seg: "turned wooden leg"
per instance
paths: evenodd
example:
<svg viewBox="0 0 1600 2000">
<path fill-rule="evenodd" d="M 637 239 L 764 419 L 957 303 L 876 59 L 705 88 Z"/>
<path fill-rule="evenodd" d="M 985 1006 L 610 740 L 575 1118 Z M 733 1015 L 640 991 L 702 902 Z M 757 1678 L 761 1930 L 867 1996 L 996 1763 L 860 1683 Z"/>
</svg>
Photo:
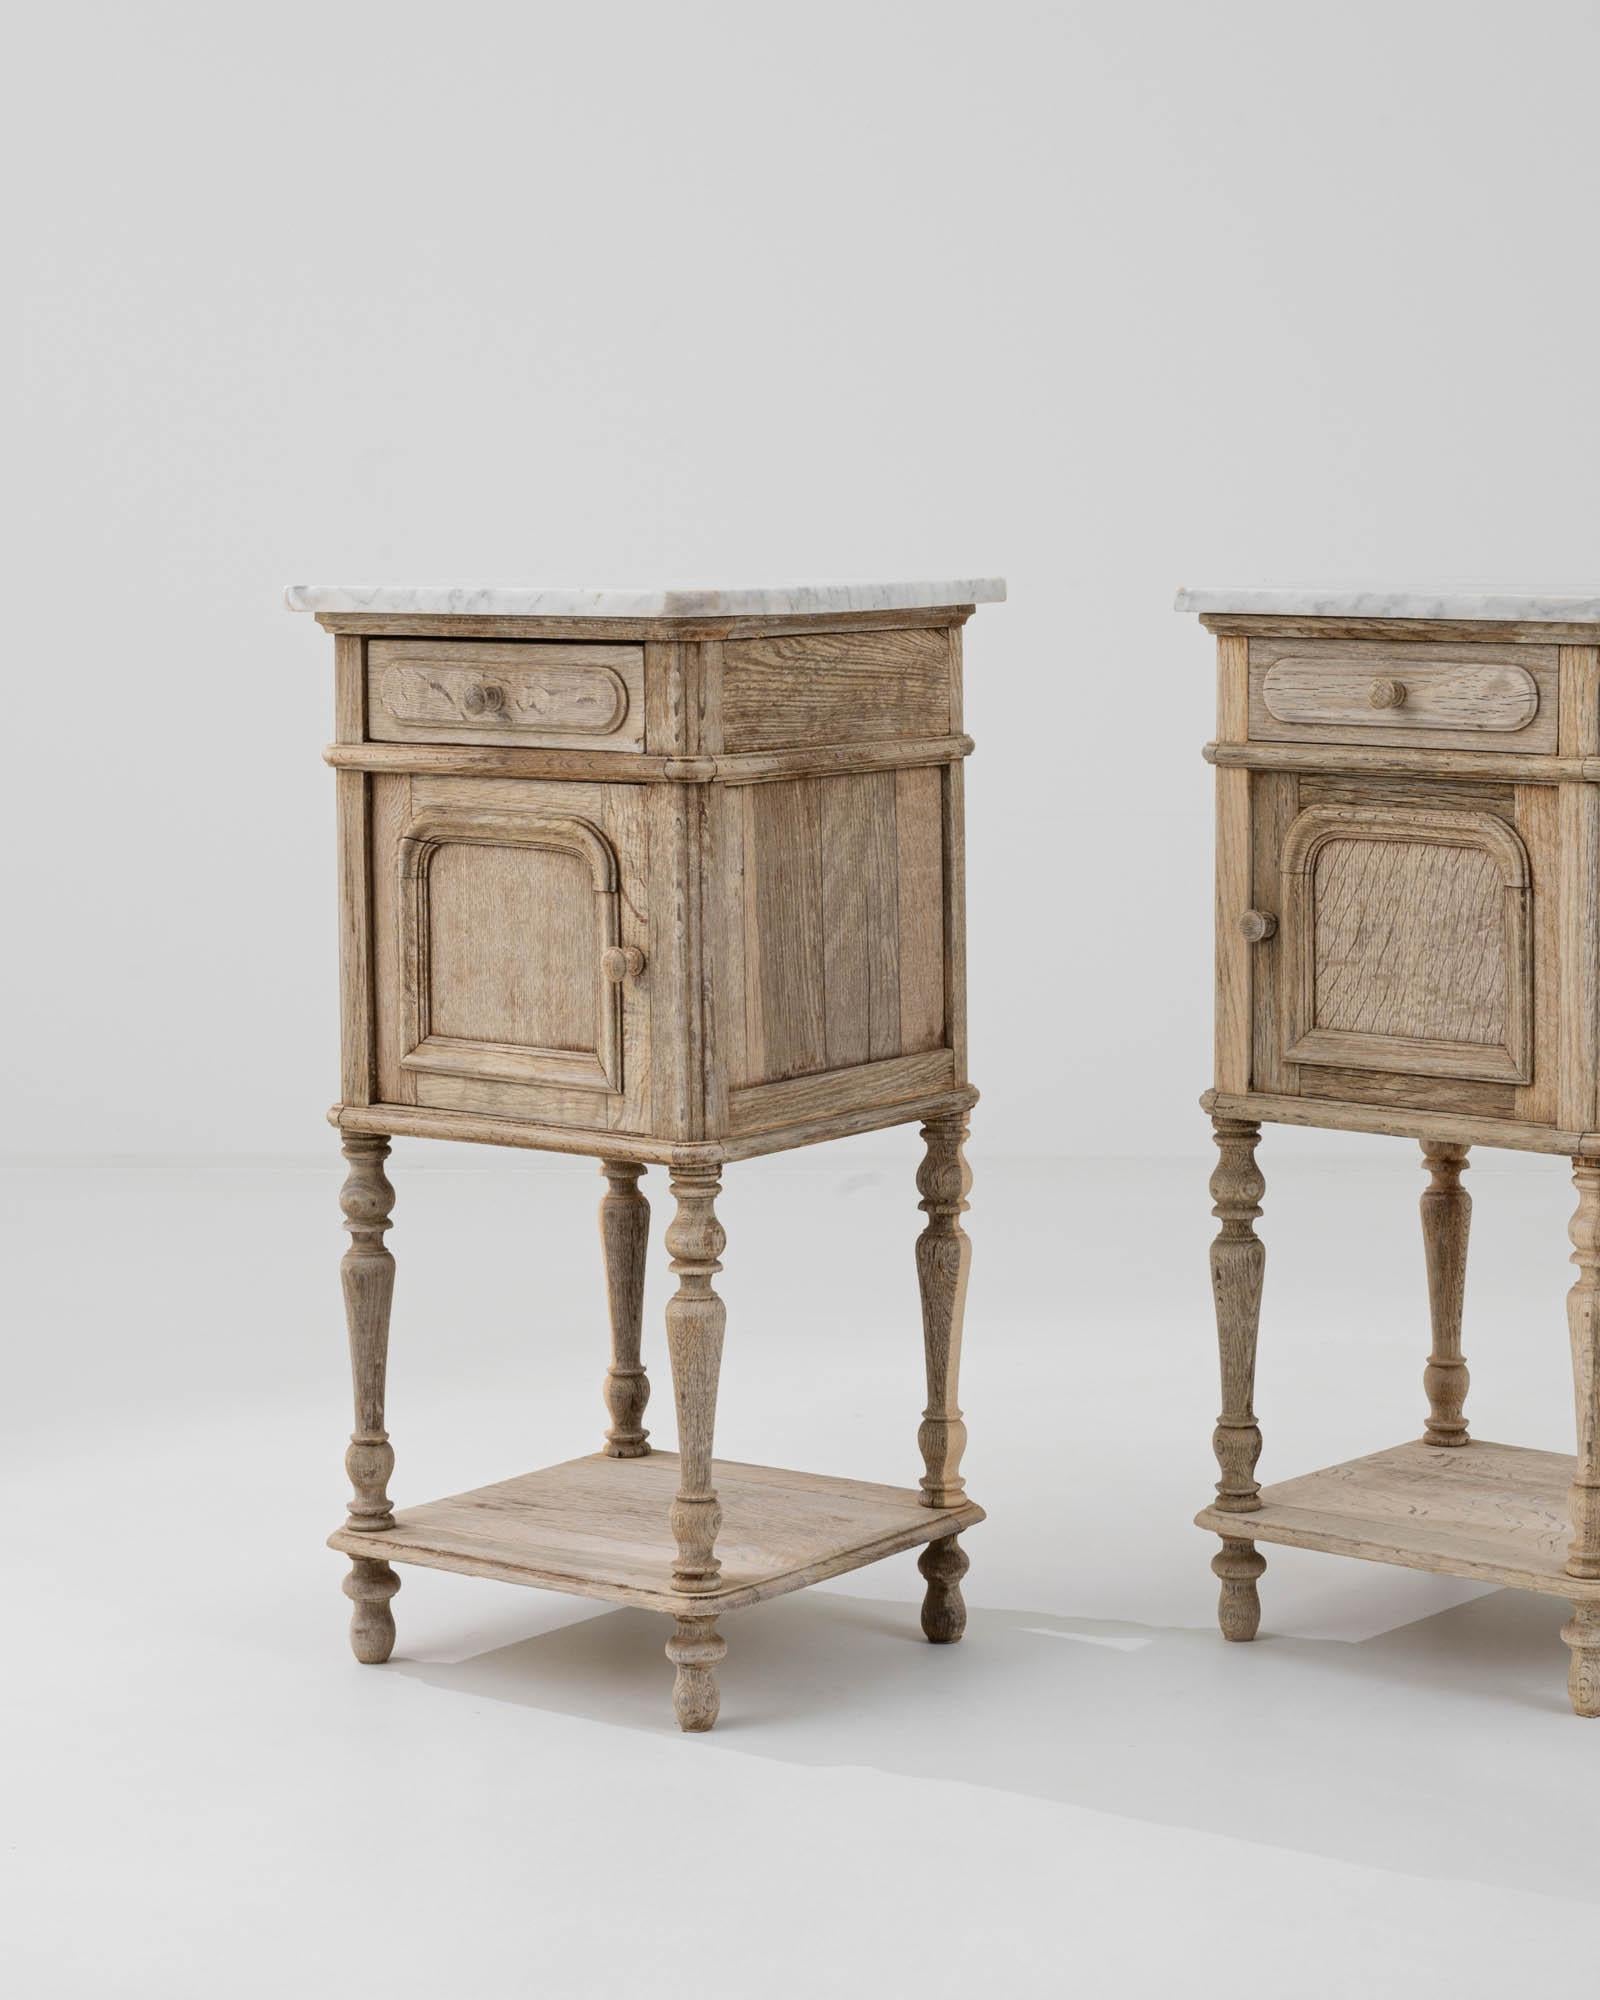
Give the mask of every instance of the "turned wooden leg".
<svg viewBox="0 0 1600 2000">
<path fill-rule="evenodd" d="M 971 1176 L 962 1149 L 969 1130 L 965 1113 L 932 1119 L 920 1129 L 926 1151 L 916 1179 L 927 1223 L 916 1242 L 915 1255 L 921 1301 L 928 1397 L 917 1438 L 925 1469 L 920 1483 L 922 1503 L 933 1508 L 956 1505 L 966 1497 L 960 1466 L 968 1437 L 958 1401 L 962 1334 L 972 1247 L 959 1219 L 967 1210 Z"/>
<path fill-rule="evenodd" d="M 384 1242 L 395 1197 L 383 1167 L 390 1150 L 386 1137 L 347 1134 L 342 1149 L 350 1168 L 339 1197 L 352 1243 L 340 1262 L 354 1394 L 355 1424 L 344 1462 L 353 1488 L 346 1526 L 368 1534 L 392 1527 L 393 1515 L 387 1489 L 395 1458 L 384 1423 L 387 1347 L 395 1263 Z M 353 1603 L 351 1646 L 362 1663 L 381 1663 L 389 1658 L 396 1632 L 389 1604 L 400 1583 L 388 1564 L 354 1557 L 344 1588 Z"/>
<path fill-rule="evenodd" d="M 1581 1717 L 1600 1717 L 1600 1602 L 1589 1600 L 1574 1604 L 1572 1618 L 1562 1629 L 1562 1637 L 1572 1650 L 1569 1689 L 1573 1710 Z"/>
<path fill-rule="evenodd" d="M 718 1717 L 721 1702 L 715 1670 L 727 1654 L 727 1643 L 718 1632 L 715 1618 L 676 1617 L 673 1634 L 666 1643 L 666 1655 L 675 1668 L 673 1703 L 678 1726 L 685 1732 L 710 1731 Z"/>
<path fill-rule="evenodd" d="M 721 1179 L 715 1168 L 674 1172 L 670 1184 L 677 1208 L 665 1240 L 679 1284 L 666 1310 L 668 1347 L 673 1377 L 680 1455 L 679 1487 L 668 1518 L 678 1548 L 673 1587 L 688 1593 L 714 1590 L 721 1568 L 713 1550 L 722 1519 L 711 1471 L 715 1412 L 726 1311 L 712 1284 L 727 1240 L 714 1212 Z"/>
<path fill-rule="evenodd" d="M 1569 1513 L 1573 1534 L 1565 1569 L 1575 1577 L 1600 1578 L 1600 1161 L 1579 1158 L 1572 1162 L 1579 1203 L 1569 1228 L 1579 1274 L 1567 1298 L 1574 1380 L 1577 1442 L 1575 1473 L 1569 1496 Z"/>
<path fill-rule="evenodd" d="M 966 1628 L 966 1610 L 960 1585 L 971 1564 L 956 1535 L 951 1535 L 926 1544 L 918 1558 L 918 1568 L 927 1585 L 921 1615 L 922 1628 L 927 1639 L 933 1644 L 950 1644 L 960 1640 Z"/>
<path fill-rule="evenodd" d="M 1221 1227 L 1209 1253 L 1220 1353 L 1222 1407 L 1212 1439 L 1220 1474 L 1214 1506 L 1221 1512 L 1246 1516 L 1260 1507 L 1255 1469 L 1262 1445 L 1253 1405 L 1257 1341 L 1266 1249 L 1253 1230 L 1266 1184 L 1254 1159 L 1261 1132 L 1258 1124 L 1218 1118 L 1213 1127 L 1221 1158 L 1209 1184 Z M 1259 1626 L 1260 1609 L 1257 1583 L 1266 1566 L 1252 1539 L 1226 1537 L 1211 1566 L 1221 1582 L 1218 1620 L 1225 1639 L 1239 1641 L 1254 1639 Z"/>
<path fill-rule="evenodd" d="M 1467 1146 L 1424 1141 L 1423 1162 L 1432 1178 L 1420 1201 L 1432 1329 L 1431 1348 L 1423 1379 L 1428 1405 L 1424 1442 L 1437 1447 L 1459 1447 L 1470 1442 L 1464 1411 L 1470 1376 L 1462 1354 L 1462 1322 L 1472 1201 L 1460 1180 L 1469 1163 Z"/>
<path fill-rule="evenodd" d="M 966 1498 L 960 1467 L 968 1435 L 959 1405 L 959 1368 L 972 1245 L 959 1220 L 967 1210 L 972 1177 L 962 1150 L 969 1129 L 965 1113 L 930 1120 L 920 1129 L 926 1151 L 917 1175 L 921 1210 L 928 1219 L 915 1247 L 924 1336 L 927 1400 L 917 1440 L 924 1464 L 919 1497 L 929 1507 L 951 1506 Z M 927 1585 L 921 1617 L 924 1633 L 932 1643 L 953 1643 L 961 1638 L 967 1619 L 959 1582 L 969 1568 L 969 1559 L 954 1536 L 927 1544 L 917 1563 Z"/>
<path fill-rule="evenodd" d="M 621 1460 L 649 1454 L 648 1433 L 642 1422 L 651 1387 L 641 1361 L 642 1321 L 650 1208 L 638 1185 L 644 1170 L 640 1164 L 603 1159 L 600 1168 L 608 1186 L 600 1206 L 600 1229 L 604 1256 L 611 1339 L 611 1358 L 603 1392 L 611 1420 L 604 1446 L 604 1454 Z"/>
</svg>

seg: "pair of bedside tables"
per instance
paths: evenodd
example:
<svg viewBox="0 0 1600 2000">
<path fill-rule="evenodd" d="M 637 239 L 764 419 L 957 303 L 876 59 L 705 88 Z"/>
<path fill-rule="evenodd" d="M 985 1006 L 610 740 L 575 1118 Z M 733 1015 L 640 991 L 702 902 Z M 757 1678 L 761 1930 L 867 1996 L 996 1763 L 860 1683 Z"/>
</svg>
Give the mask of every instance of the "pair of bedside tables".
<svg viewBox="0 0 1600 2000">
<path fill-rule="evenodd" d="M 349 1556 L 357 1658 L 390 1657 L 397 1561 L 534 1584 L 663 1612 L 682 1728 L 715 1723 L 722 1614 L 920 1545 L 926 1637 L 948 1643 L 963 1633 L 961 1533 L 984 1517 L 964 1492 L 958 1378 L 969 1257 L 963 864 L 961 639 L 973 607 L 1005 596 L 997 580 L 677 593 L 295 587 L 288 598 L 334 633 L 341 896 L 343 1205 L 352 1241 L 342 1267 L 356 1402 L 349 1517 L 330 1542 Z M 1256 1637 L 1263 1541 L 1309 1547 L 1565 1597 L 1573 1708 L 1600 1715 L 1600 598 L 1196 590 L 1179 597 L 1218 637 L 1217 942 L 1213 1279 L 1222 1373 L 1217 1496 L 1198 1522 L 1219 1536 L 1220 1624 L 1231 1641 Z M 592 1155 L 606 1181 L 600 1217 L 611 1340 L 604 1447 L 596 1454 L 397 1513 L 383 1391 L 391 1294 L 389 1141 L 397 1133 Z M 713 1460 L 714 1413 L 724 1329 L 717 1196 L 726 1163 L 913 1120 L 923 1129 L 918 1273 L 927 1377 L 919 1486 L 903 1489 Z M 1423 1439 L 1263 1489 L 1253 1399 L 1262 1284 L 1260 1125 L 1271 1121 L 1410 1137 L 1424 1149 L 1423 1238 L 1432 1309 Z M 1578 1191 L 1570 1317 L 1577 1451 L 1537 1452 L 1470 1437 L 1461 1339 L 1470 1203 L 1460 1179 L 1475 1143 L 1570 1156 Z M 664 1237 L 678 1283 L 666 1313 L 679 1453 L 650 1446 L 641 1318 L 650 1211 L 639 1184 L 647 1165 L 666 1168 L 675 1211 Z"/>
<path fill-rule="evenodd" d="M 663 593 L 295 587 L 287 595 L 334 634 L 341 933 L 342 1085 L 334 1120 L 350 1167 L 341 1198 L 352 1242 L 342 1267 L 355 1393 L 349 1519 L 330 1541 L 351 1558 L 352 1647 L 364 1663 L 389 1658 L 398 1562 L 419 1564 L 646 1607 L 670 1616 L 675 1712 L 682 1729 L 709 1730 L 717 1717 L 722 1614 L 920 1545 L 926 1638 L 949 1644 L 964 1631 L 962 1532 L 984 1518 L 964 1491 L 958 1379 L 970 1246 L 961 1225 L 968 1190 L 963 843 L 962 629 L 976 604 L 1004 598 L 1002 582 Z M 612 1349 L 603 1389 L 611 1423 L 596 1454 L 396 1512 L 383 1404 L 394 1263 L 384 1241 L 395 1196 L 384 1167 L 395 1134 L 483 1142 L 594 1156 L 606 1183 L 599 1216 Z M 726 1239 L 715 1208 L 726 1164 L 909 1121 L 922 1126 L 921 1233 L 915 1244 L 927 1379 L 919 1485 L 906 1489 L 713 1459 L 714 1424 L 725 1312 L 714 1285 Z M 651 1210 L 639 1184 L 648 1166 L 665 1168 L 674 1209 L 663 1238 L 678 1285 L 665 1314 L 679 1451 L 651 1446 L 641 1320 Z"/>
</svg>

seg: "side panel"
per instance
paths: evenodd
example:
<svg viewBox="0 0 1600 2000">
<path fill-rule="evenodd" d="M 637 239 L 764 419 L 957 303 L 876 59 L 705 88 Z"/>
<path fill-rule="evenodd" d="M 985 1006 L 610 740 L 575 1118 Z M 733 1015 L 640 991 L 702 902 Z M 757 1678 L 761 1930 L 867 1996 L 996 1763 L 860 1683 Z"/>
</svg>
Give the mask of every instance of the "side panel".
<svg viewBox="0 0 1600 2000">
<path fill-rule="evenodd" d="M 912 741 L 944 736 L 952 731 L 951 652 L 946 631 L 934 628 L 729 640 L 722 648 L 721 747 L 736 752 L 900 739 Z"/>
<path fill-rule="evenodd" d="M 802 1115 L 895 1100 L 955 1081 L 949 982 L 960 977 L 958 940 L 949 936 L 951 893 L 950 813 L 943 766 L 719 787 L 712 810 L 720 880 L 707 890 L 714 1050 L 727 1072 L 720 1110 L 729 1132 L 749 1132 Z"/>
</svg>

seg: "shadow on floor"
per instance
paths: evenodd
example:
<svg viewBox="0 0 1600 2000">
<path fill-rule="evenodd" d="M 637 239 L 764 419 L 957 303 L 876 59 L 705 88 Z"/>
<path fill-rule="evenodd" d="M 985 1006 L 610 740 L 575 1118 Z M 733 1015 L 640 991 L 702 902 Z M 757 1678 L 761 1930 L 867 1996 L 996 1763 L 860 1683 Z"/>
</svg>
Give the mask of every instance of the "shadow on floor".
<svg viewBox="0 0 1600 2000">
<path fill-rule="evenodd" d="M 1584 1768 L 1600 1750 L 1600 1733 L 1568 1709 L 1562 1601 L 1509 1591 L 1488 1594 L 1358 1642 L 1264 1636 L 1252 1646 L 1226 1646 L 1215 1633 L 976 1608 L 959 1648 L 924 1644 L 914 1606 L 813 1589 L 726 1617 L 722 1716 L 711 1738 L 683 1739 L 686 1754 L 706 1747 L 816 1767 L 855 1765 L 913 1778 L 959 1782 L 1438 1878 L 1477 1879 L 1600 1903 Z M 395 1661 L 390 1671 L 441 1690 L 674 1736 L 662 1616 L 616 1609 L 451 1664 Z M 1452 1793 L 1471 1797 L 1471 1812 L 1440 1812 Z"/>
</svg>

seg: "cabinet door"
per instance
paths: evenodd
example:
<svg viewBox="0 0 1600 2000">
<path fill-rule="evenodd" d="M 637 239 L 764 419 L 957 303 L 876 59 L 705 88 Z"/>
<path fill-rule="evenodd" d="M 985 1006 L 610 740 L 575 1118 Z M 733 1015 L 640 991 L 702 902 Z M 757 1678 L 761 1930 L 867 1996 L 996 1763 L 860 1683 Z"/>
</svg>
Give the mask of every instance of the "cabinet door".
<svg viewBox="0 0 1600 2000">
<path fill-rule="evenodd" d="M 616 1092 L 623 1088 L 621 1018 L 619 874 L 616 855 L 600 827 L 567 813 L 533 811 L 503 812 L 455 807 L 426 811 L 413 820 L 399 846 L 401 963 L 407 1047 L 402 1064 L 409 1071 Z"/>
<path fill-rule="evenodd" d="M 661 983 L 651 964 L 648 786 L 487 779 L 384 773 L 371 778 L 373 1016 L 377 1097 L 383 1102 L 500 1116 L 543 1125 L 636 1132 L 647 1129 L 652 1075 L 651 994 Z"/>
<path fill-rule="evenodd" d="M 1534 1057 L 1534 965 L 1529 854 L 1515 824 L 1487 810 L 1318 803 L 1299 813 L 1284 835 L 1280 860 L 1282 935 L 1279 975 L 1284 1059 L 1293 1064 L 1517 1085 L 1532 1081 Z"/>
</svg>

